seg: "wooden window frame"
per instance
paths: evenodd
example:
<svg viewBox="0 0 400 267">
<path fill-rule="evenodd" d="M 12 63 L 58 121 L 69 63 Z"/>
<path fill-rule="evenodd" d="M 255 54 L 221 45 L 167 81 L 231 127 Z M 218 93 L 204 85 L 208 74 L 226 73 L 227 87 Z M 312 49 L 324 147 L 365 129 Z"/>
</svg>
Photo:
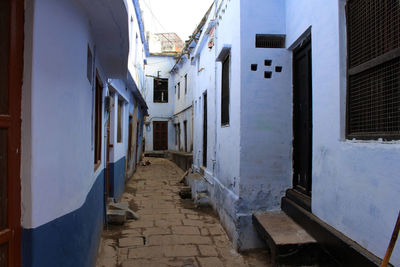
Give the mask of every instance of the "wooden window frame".
<svg viewBox="0 0 400 267">
<path fill-rule="evenodd" d="M 188 82 L 188 76 L 189 75 L 185 74 L 184 79 L 185 92 L 185 96 L 187 94 Z"/>
<path fill-rule="evenodd" d="M 180 86 L 180 82 L 178 82 L 177 85 L 178 97 L 178 101 L 180 98 L 180 93 L 181 89 Z"/>
<path fill-rule="evenodd" d="M 120 99 L 118 99 L 117 114 L 117 143 L 122 143 L 123 141 L 123 123 L 124 105 L 124 101 Z"/>
<path fill-rule="evenodd" d="M 99 76 L 97 72 L 96 78 L 95 93 L 94 99 L 95 97 L 95 102 L 94 109 L 95 107 L 94 116 L 94 167 L 95 171 L 98 169 L 101 164 L 102 146 L 102 117 L 103 112 L 102 111 L 102 107 L 103 85 Z"/>
<path fill-rule="evenodd" d="M 222 62 L 221 84 L 221 126 L 229 126 L 230 122 L 230 84 L 231 62 L 231 56 L 229 52 L 228 54 Z M 225 67 L 229 68 L 228 69 L 225 74 L 224 68 Z M 224 79 L 225 75 L 227 75 L 226 80 Z"/>
<path fill-rule="evenodd" d="M 93 78 L 93 54 L 91 50 L 90 46 L 88 43 L 87 52 L 87 78 L 90 84 L 92 84 Z"/>
</svg>

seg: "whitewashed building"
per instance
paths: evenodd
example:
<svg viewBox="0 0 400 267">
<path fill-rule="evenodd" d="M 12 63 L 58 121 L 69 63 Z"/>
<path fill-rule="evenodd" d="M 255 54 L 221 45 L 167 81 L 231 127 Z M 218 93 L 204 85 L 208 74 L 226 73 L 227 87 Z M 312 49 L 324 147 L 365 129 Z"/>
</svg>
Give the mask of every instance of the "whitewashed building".
<svg viewBox="0 0 400 267">
<path fill-rule="evenodd" d="M 22 1 L 18 0 L 5 0 L 0 5 L 0 66 L 0 213 L 0 266 L 94 266 L 101 234 L 105 220 L 105 208 L 107 197 L 119 198 L 125 182 L 127 172 L 132 172 L 141 155 L 144 117 L 147 112 L 147 106 L 141 94 L 144 78 L 143 67 L 147 48 L 138 1 L 48 0 Z"/>
<path fill-rule="evenodd" d="M 300 224 L 340 261 L 353 266 L 375 266 L 384 255 L 390 240 L 399 210 L 398 201 L 394 201 L 400 192 L 399 174 L 399 143 L 400 138 L 399 109 L 400 72 L 399 61 L 400 3 L 396 1 L 369 1 L 368 5 L 359 0 L 314 1 L 234 0 L 220 0 L 215 2 L 201 31 L 201 36 L 189 59 L 193 69 L 189 87 L 193 87 L 194 129 L 193 170 L 202 175 L 205 181 L 201 188 L 206 188 L 224 226 L 237 248 L 241 250 L 263 246 L 263 242 L 254 228 L 253 216 L 255 212 L 283 210 Z M 400 265 L 400 248 L 396 246 L 390 263 Z"/>
</svg>

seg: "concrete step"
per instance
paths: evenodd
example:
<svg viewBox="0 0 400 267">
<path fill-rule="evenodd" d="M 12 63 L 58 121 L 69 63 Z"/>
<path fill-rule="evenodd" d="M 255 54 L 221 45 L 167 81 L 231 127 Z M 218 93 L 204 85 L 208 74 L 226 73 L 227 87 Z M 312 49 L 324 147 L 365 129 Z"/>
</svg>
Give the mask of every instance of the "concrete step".
<svg viewBox="0 0 400 267">
<path fill-rule="evenodd" d="M 109 224 L 116 225 L 123 225 L 126 221 L 126 212 L 123 210 L 111 209 L 107 209 L 107 221 Z"/>
<path fill-rule="evenodd" d="M 271 211 L 269 212 L 261 212 L 253 214 L 253 223 L 261 236 L 265 240 L 271 251 L 271 256 L 273 264 L 277 266 L 281 264 L 288 264 L 292 266 L 311 265 L 317 263 L 321 253 L 324 253 L 316 240 L 305 231 L 305 230 L 282 211 Z"/>
</svg>

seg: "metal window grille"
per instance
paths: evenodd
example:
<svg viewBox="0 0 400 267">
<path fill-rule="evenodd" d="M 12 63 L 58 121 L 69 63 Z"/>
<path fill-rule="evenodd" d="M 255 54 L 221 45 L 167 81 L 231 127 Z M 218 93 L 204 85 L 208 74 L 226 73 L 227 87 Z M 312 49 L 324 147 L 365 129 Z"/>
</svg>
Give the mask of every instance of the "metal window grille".
<svg viewBox="0 0 400 267">
<path fill-rule="evenodd" d="M 400 2 L 396 0 L 348 0 L 347 5 L 348 62 L 347 134 L 347 138 L 368 139 L 376 139 L 380 138 L 387 140 L 400 139 L 400 11 Z"/>
<path fill-rule="evenodd" d="M 261 34 L 256 34 L 256 40 L 255 44 L 256 48 L 285 48 L 285 35 L 281 35 Z"/>
<path fill-rule="evenodd" d="M 155 78 L 154 81 L 154 89 L 153 102 L 156 103 L 168 103 L 168 79 Z"/>
</svg>

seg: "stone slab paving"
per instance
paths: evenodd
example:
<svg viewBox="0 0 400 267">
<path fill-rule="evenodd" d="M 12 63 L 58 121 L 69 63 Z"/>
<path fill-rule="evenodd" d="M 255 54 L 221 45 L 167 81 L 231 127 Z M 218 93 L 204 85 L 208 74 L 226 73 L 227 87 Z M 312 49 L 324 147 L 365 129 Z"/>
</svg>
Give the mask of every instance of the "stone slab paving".
<svg viewBox="0 0 400 267">
<path fill-rule="evenodd" d="M 178 194 L 183 185 L 179 183 L 184 172 L 173 163 L 165 159 L 145 158 L 152 163 L 148 166 L 140 166 L 135 174 L 128 182 L 121 201 L 129 202 L 130 208 L 140 214 L 140 219 L 136 221 L 130 221 L 121 226 L 110 226 L 103 234 L 96 267 L 144 267 L 151 266 L 160 267 L 164 266 L 183 267 L 200 266 L 198 267 L 270 266 L 266 251 L 259 252 L 254 257 L 248 254 L 245 258 L 234 250 L 230 241 L 219 221 L 211 209 L 197 209 L 191 200 L 181 200 Z"/>
</svg>

